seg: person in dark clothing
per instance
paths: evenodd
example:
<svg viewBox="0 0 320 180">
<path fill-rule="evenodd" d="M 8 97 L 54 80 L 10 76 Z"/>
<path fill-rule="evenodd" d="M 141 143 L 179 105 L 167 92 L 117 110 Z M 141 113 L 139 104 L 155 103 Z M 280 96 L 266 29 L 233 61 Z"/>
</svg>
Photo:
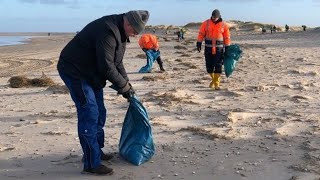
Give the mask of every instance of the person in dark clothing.
<svg viewBox="0 0 320 180">
<path fill-rule="evenodd" d="M 126 42 L 129 36 L 134 36 L 142 32 L 144 29 L 149 17 L 149 11 L 137 10 L 139 11 L 130 11 L 124 14 L 111 15 L 102 17 L 88 24 L 64 47 L 60 55 L 57 67 L 60 76 L 70 91 L 71 97 L 75 104 L 77 109 L 78 125 L 78 134 L 83 153 L 83 157 L 84 167 L 82 172 L 85 173 L 100 175 L 108 175 L 113 173 L 113 169 L 107 167 L 101 164 L 101 160 L 110 160 L 112 156 L 104 153 L 102 149 L 104 146 L 104 127 L 106 119 L 106 109 L 104 104 L 103 89 L 106 85 L 107 80 L 111 82 L 113 87 L 125 98 L 130 99 L 135 93 L 131 85 L 123 64 L 123 58 L 126 47 Z"/>
<path fill-rule="evenodd" d="M 306 25 L 302 25 L 303 31 L 306 31 L 307 26 Z"/>
<path fill-rule="evenodd" d="M 289 31 L 289 27 L 286 23 L 285 27 L 285 31 L 288 32 Z"/>
</svg>

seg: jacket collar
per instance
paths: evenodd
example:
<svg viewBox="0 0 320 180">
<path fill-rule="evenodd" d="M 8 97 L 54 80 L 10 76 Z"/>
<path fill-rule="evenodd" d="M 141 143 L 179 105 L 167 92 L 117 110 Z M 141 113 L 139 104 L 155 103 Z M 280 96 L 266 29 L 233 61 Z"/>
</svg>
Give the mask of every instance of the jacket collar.
<svg viewBox="0 0 320 180">
<path fill-rule="evenodd" d="M 124 14 L 121 14 L 117 22 L 117 25 L 119 29 L 121 37 L 121 42 L 123 43 L 124 41 L 125 43 L 128 38 L 125 32 L 124 26 L 124 22 L 123 18 Z"/>
<path fill-rule="evenodd" d="M 220 18 L 216 21 L 214 21 L 211 19 L 214 24 L 217 24 L 223 21 L 222 18 Z"/>
</svg>

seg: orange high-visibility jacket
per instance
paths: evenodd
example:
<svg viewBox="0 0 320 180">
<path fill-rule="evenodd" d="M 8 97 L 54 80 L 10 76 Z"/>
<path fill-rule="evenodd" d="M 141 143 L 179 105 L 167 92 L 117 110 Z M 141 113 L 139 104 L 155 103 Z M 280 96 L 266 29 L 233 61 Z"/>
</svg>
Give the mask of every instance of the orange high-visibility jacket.
<svg viewBox="0 0 320 180">
<path fill-rule="evenodd" d="M 224 46 L 228 46 L 231 44 L 230 33 L 228 25 L 225 22 L 221 21 L 216 24 L 210 19 L 208 19 L 202 23 L 200 28 L 197 40 L 199 42 L 203 42 L 201 41 L 205 40 L 205 46 L 208 47 L 212 47 L 212 54 L 216 54 L 216 48 L 223 48 Z"/>
<path fill-rule="evenodd" d="M 143 34 L 139 40 L 139 44 L 141 48 L 144 48 L 150 50 L 148 49 L 152 49 L 159 50 L 159 46 L 158 42 L 157 37 L 151 34 L 144 34 L 144 36 Z"/>
</svg>

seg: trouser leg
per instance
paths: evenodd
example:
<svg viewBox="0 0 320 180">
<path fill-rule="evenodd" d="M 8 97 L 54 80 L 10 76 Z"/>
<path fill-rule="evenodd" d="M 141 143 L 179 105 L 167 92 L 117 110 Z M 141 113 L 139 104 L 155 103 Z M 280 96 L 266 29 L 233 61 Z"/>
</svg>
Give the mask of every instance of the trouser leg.
<svg viewBox="0 0 320 180">
<path fill-rule="evenodd" d="M 84 155 L 84 169 L 89 169 L 96 168 L 101 165 L 100 154 L 101 154 L 100 149 L 97 138 L 97 134 L 99 113 L 98 106 L 96 100 L 95 94 L 93 89 L 85 80 L 75 79 L 63 73 L 59 73 L 63 81 L 64 81 L 70 92 L 71 97 L 75 104 L 77 109 L 78 123 L 78 134 L 80 142 Z"/>
<path fill-rule="evenodd" d="M 163 62 L 160 56 L 158 56 L 158 58 L 156 60 L 159 66 L 161 71 L 165 71 L 165 69 L 163 67 Z"/>
<path fill-rule="evenodd" d="M 105 137 L 104 128 L 106 120 L 106 113 L 107 111 L 105 107 L 103 95 L 103 89 L 99 89 L 94 91 L 96 99 L 96 100 L 98 107 L 99 114 L 98 118 L 97 131 L 97 139 L 99 146 L 99 147 L 101 150 L 104 146 L 104 141 Z"/>
</svg>

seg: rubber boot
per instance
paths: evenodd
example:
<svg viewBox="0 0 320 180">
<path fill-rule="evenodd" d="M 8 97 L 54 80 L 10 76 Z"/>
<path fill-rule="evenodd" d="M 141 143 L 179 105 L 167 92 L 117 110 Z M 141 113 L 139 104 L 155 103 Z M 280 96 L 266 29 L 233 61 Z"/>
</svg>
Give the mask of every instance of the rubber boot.
<svg viewBox="0 0 320 180">
<path fill-rule="evenodd" d="M 214 89 L 219 90 L 220 90 L 220 75 L 222 74 L 218 73 L 214 73 L 214 78 L 213 79 L 214 85 Z"/>
<path fill-rule="evenodd" d="M 209 73 L 210 76 L 212 80 L 210 83 L 209 88 L 214 89 L 214 73 Z"/>
<path fill-rule="evenodd" d="M 163 63 L 160 63 L 159 66 L 161 71 L 164 72 L 165 72 L 165 69 L 163 67 Z"/>
<path fill-rule="evenodd" d="M 160 68 L 160 71 L 165 72 L 165 69 L 163 67 L 163 60 L 162 62 L 160 55 L 156 60 Z"/>
</svg>

